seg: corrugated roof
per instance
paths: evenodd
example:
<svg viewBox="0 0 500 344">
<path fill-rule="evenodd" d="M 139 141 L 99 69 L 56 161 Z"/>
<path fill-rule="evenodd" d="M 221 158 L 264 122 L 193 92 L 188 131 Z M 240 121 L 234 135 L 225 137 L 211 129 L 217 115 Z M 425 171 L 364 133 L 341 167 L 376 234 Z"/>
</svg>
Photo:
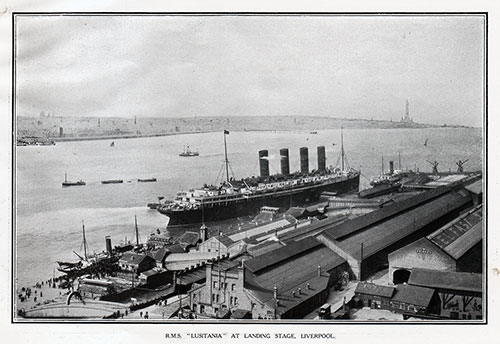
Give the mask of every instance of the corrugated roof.
<svg viewBox="0 0 500 344">
<path fill-rule="evenodd" d="M 482 274 L 461 272 L 443 271 L 424 269 L 413 269 L 409 279 L 408 284 L 419 286 L 432 288 L 447 289 L 459 291 L 464 291 L 482 293 Z"/>
<path fill-rule="evenodd" d="M 269 240 L 267 240 L 255 246 L 249 247 L 247 248 L 247 252 L 250 254 L 254 257 L 256 257 L 266 253 L 280 248 L 285 246 L 283 243 Z"/>
<path fill-rule="evenodd" d="M 435 292 L 433 289 L 411 285 L 403 284 L 399 284 L 397 288 L 395 296 L 393 297 L 391 301 L 401 302 L 403 303 L 426 307 L 428 306 Z"/>
<path fill-rule="evenodd" d="M 343 240 L 340 240 L 337 244 L 340 248 L 352 256 L 357 259 L 361 258 L 361 243 L 363 243 L 363 260 L 411 234 L 448 213 L 462 206 L 470 200 L 457 193 L 453 192 L 444 195 L 418 207 L 372 227 L 368 230 L 360 232 Z"/>
<path fill-rule="evenodd" d="M 321 266 L 321 272 L 325 273 L 346 262 L 346 260 L 336 254 L 325 246 L 321 245 L 312 250 L 296 256 L 284 262 L 283 261 L 267 270 L 261 270 L 255 273 L 254 281 L 266 289 L 272 289 L 275 285 L 280 290 L 286 290 L 291 288 L 291 286 L 301 283 L 318 275 L 318 266 Z M 247 266 L 247 260 L 244 265 Z"/>
<path fill-rule="evenodd" d="M 455 259 L 458 259 L 476 244 L 482 240 L 482 218 L 483 216 L 481 204 L 473 209 L 429 235 L 427 238 Z"/>
<path fill-rule="evenodd" d="M 166 247 L 167 250 L 171 253 L 184 253 L 186 252 L 184 248 L 179 244 L 174 244 L 176 245 L 171 245 Z"/>
<path fill-rule="evenodd" d="M 311 237 L 295 242 L 291 243 L 287 246 L 269 252 L 249 260 L 245 262 L 245 266 L 251 271 L 255 273 L 262 269 L 266 268 L 283 261 L 291 258 L 315 247 L 322 245 L 319 241 Z"/>
<path fill-rule="evenodd" d="M 378 296 L 382 297 L 391 298 L 395 290 L 395 287 L 389 286 L 384 286 L 373 284 L 375 283 L 360 282 L 357 286 L 355 292 L 356 293 L 360 293 L 370 295 Z"/>
<path fill-rule="evenodd" d="M 465 186 L 465 190 L 466 189 L 471 192 L 477 194 L 482 194 L 482 178 L 470 184 Z"/>
<path fill-rule="evenodd" d="M 294 218 L 298 218 L 302 216 L 305 212 L 305 208 L 299 207 L 290 207 L 285 213 L 286 215 L 290 215 L 294 217 Z"/>
<path fill-rule="evenodd" d="M 416 207 L 451 191 L 448 187 L 441 187 L 418 194 L 410 198 L 393 203 L 382 208 L 330 228 L 326 229 L 323 233 L 326 236 L 332 239 L 338 240 L 346 236 L 351 235 L 363 229 L 376 224 L 382 221 L 385 221 L 392 217 Z"/>
</svg>

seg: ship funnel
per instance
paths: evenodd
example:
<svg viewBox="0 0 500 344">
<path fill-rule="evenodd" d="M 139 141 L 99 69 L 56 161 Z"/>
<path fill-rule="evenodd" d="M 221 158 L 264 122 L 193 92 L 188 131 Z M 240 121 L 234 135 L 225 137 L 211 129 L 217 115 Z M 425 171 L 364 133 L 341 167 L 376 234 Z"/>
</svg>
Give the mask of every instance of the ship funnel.
<svg viewBox="0 0 500 344">
<path fill-rule="evenodd" d="M 290 174 L 289 161 L 289 150 L 286 148 L 282 148 L 284 149 L 280 149 L 281 163 L 281 173 L 286 176 Z"/>
<path fill-rule="evenodd" d="M 111 238 L 110 236 L 107 236 L 105 237 L 106 249 L 109 254 L 112 254 L 112 247 Z"/>
<path fill-rule="evenodd" d="M 301 147 L 300 150 L 300 157 L 301 173 L 304 174 L 308 174 L 309 172 L 309 165 L 308 152 L 308 148 L 306 147 Z"/>
<path fill-rule="evenodd" d="M 392 174 L 394 173 L 394 163 L 393 161 L 389 161 L 389 173 Z"/>
<path fill-rule="evenodd" d="M 269 177 L 269 167 L 268 154 L 268 150 L 260 150 L 259 153 L 260 173 L 261 177 Z"/>
<path fill-rule="evenodd" d="M 326 169 L 326 159 L 325 146 L 318 146 L 317 149 L 318 172 L 324 172 Z"/>
</svg>

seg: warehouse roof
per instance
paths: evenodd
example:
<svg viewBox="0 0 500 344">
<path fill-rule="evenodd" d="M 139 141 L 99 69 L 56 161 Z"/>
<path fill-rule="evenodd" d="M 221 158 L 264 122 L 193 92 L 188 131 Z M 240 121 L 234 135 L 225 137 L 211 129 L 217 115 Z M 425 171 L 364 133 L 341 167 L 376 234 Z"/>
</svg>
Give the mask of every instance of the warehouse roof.
<svg viewBox="0 0 500 344">
<path fill-rule="evenodd" d="M 321 245 L 312 250 L 304 253 L 304 254 L 296 256 L 289 260 L 274 266 L 267 270 L 261 270 L 254 275 L 254 281 L 264 288 L 271 289 L 276 286 L 281 290 L 286 290 L 297 284 L 305 281 L 318 275 L 319 270 L 321 270 L 322 275 L 347 261 L 342 258 L 323 245 Z M 245 261 L 245 267 L 249 267 L 247 265 L 251 260 Z"/>
<path fill-rule="evenodd" d="M 423 269 L 413 269 L 409 279 L 408 284 L 432 288 L 447 289 L 461 291 L 477 292 L 482 293 L 482 274 L 460 272 L 442 271 Z"/>
<path fill-rule="evenodd" d="M 466 189 L 471 192 L 477 194 L 482 194 L 482 178 L 470 184 L 464 187 Z"/>
<path fill-rule="evenodd" d="M 286 245 L 279 241 L 269 240 L 267 240 L 257 245 L 251 247 L 247 247 L 247 252 L 254 257 L 256 257 L 271 251 L 281 248 L 285 246 Z"/>
<path fill-rule="evenodd" d="M 428 239 L 455 259 L 458 259 L 464 255 L 468 250 L 481 241 L 482 237 L 482 219 L 483 215 L 482 210 L 482 205 L 479 205 L 448 224 L 442 227 L 438 230 L 427 237 Z"/>
<path fill-rule="evenodd" d="M 310 237 L 302 240 L 291 243 L 287 246 L 269 252 L 249 260 L 245 262 L 245 266 L 251 271 L 255 273 L 262 269 L 266 268 L 283 261 L 291 258 L 302 253 L 318 246 L 322 245 L 319 241 L 314 238 Z"/>
<path fill-rule="evenodd" d="M 323 233 L 331 239 L 338 240 L 349 235 L 352 235 L 361 230 L 374 225 L 382 221 L 386 221 L 391 217 L 396 216 L 403 212 L 408 211 L 420 205 L 430 201 L 451 191 L 446 187 L 441 187 L 429 191 L 420 193 L 410 198 L 399 201 L 386 206 L 380 209 L 358 217 L 354 219 L 327 229 Z"/>
<path fill-rule="evenodd" d="M 363 260 L 415 232 L 432 222 L 440 218 L 445 214 L 462 206 L 470 200 L 456 192 L 451 192 L 430 201 L 420 206 L 374 226 L 368 230 L 360 232 L 343 240 L 336 242 L 336 245 L 344 251 L 357 259 L 361 259 L 361 243 L 363 243 Z"/>
<path fill-rule="evenodd" d="M 426 307 L 428 306 L 435 292 L 433 289 L 411 285 L 403 284 L 399 284 L 397 288 L 395 296 L 393 297 L 391 301 L 401 302 L 403 303 Z"/>
<path fill-rule="evenodd" d="M 391 298 L 395 290 L 395 287 L 391 286 L 387 286 L 377 285 L 373 283 L 364 282 L 360 282 L 357 286 L 355 292 L 356 293 L 360 293 L 370 295 L 378 296 L 382 297 Z"/>
</svg>

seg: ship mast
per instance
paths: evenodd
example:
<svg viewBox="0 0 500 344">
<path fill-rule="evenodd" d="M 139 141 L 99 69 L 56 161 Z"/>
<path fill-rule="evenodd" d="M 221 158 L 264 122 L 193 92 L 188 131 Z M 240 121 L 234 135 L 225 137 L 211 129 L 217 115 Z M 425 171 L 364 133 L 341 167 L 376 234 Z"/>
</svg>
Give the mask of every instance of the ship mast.
<svg viewBox="0 0 500 344">
<path fill-rule="evenodd" d="M 226 137 L 229 133 L 229 131 L 225 130 L 224 131 L 224 140 L 225 158 L 225 162 L 226 176 L 226 180 L 228 184 L 229 182 L 229 166 L 228 168 L 229 162 L 227 156 L 227 152 Z"/>
<path fill-rule="evenodd" d="M 344 171 L 345 167 L 344 158 L 345 160 L 345 155 L 343 143 L 343 128 L 341 125 L 341 163 L 342 171 Z"/>
</svg>

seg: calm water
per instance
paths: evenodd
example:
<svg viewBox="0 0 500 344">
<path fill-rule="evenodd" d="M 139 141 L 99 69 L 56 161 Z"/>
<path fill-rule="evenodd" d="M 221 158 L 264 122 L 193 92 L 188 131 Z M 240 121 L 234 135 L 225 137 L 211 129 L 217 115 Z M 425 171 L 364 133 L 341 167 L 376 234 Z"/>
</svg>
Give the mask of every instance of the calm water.
<svg viewBox="0 0 500 344">
<path fill-rule="evenodd" d="M 146 204 L 156 200 L 158 196 L 173 197 L 179 189 L 200 186 L 205 183 L 215 183 L 221 180 L 224 152 L 222 133 L 210 133 L 148 138 L 115 140 L 115 147 L 110 147 L 110 141 L 68 142 L 46 147 L 17 147 L 17 228 L 16 235 L 18 285 L 26 285 L 51 277 L 57 260 L 75 260 L 72 251 L 81 252 L 81 227 L 84 219 L 90 250 L 100 251 L 104 249 L 104 237 L 111 234 L 113 245 L 134 235 L 134 215 L 137 215 L 140 233 L 143 241 L 154 228 L 165 227 L 167 217 L 147 209 Z M 386 170 L 391 159 L 398 169 L 398 152 L 401 152 L 402 168 L 418 168 L 422 171 L 430 171 L 431 167 L 427 160 L 438 160 L 440 171 L 456 170 L 455 161 L 467 159 L 466 170 L 481 170 L 481 129 L 444 129 L 344 130 L 344 144 L 350 166 L 361 170 L 363 175 L 370 178 L 381 173 L 381 157 L 383 153 Z M 290 148 L 290 170 L 299 170 L 299 147 L 309 146 L 310 168 L 316 168 L 316 145 L 326 145 L 328 165 L 336 165 L 340 148 L 340 130 L 323 130 L 317 134 L 234 132 L 227 136 L 229 158 L 234 176 L 238 178 L 259 174 L 258 149 L 269 149 L 271 172 L 279 172 L 279 148 Z M 187 158 L 178 156 L 186 144 L 200 151 L 200 157 Z M 84 180 L 88 185 L 79 187 L 61 188 L 66 172 L 70 181 Z M 124 179 L 124 184 L 103 185 L 99 182 L 106 179 Z M 158 178 L 157 183 L 137 183 L 137 178 Z M 361 177 L 361 188 L 368 186 L 368 178 Z M 422 145 L 428 137 L 428 146 Z"/>
</svg>

